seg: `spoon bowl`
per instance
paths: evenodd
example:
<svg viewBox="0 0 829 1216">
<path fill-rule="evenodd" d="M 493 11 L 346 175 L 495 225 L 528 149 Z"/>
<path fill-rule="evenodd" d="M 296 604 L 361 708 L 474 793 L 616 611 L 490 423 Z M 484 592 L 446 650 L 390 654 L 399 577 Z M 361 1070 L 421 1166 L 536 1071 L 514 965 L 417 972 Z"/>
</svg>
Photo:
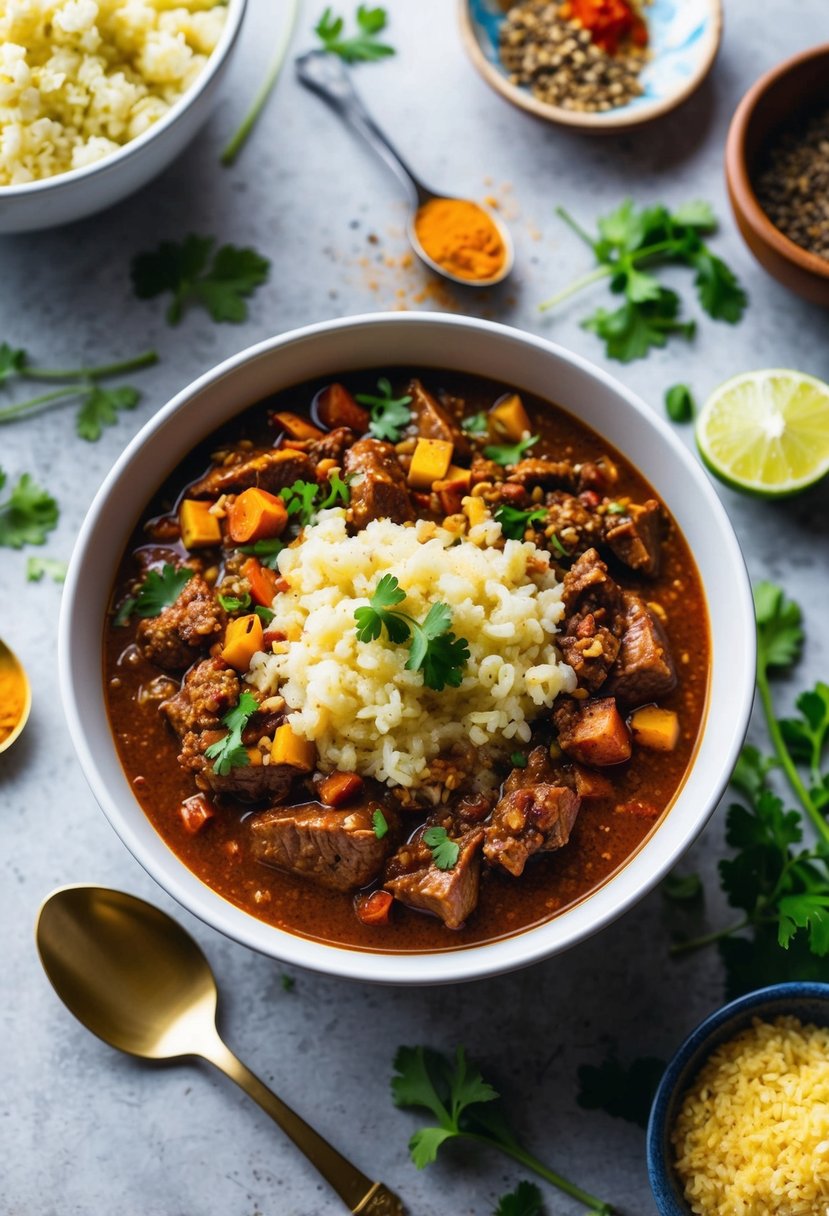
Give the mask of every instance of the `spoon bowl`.
<svg viewBox="0 0 829 1216">
<path fill-rule="evenodd" d="M 23 697 L 14 703 L 17 709 L 16 719 L 8 732 L 3 734 L 4 727 L 0 719 L 0 754 L 11 747 L 23 731 L 29 717 L 31 706 L 31 687 L 25 670 L 16 655 L 4 642 L 0 639 L 0 678 L 5 679 L 6 675 L 12 680 L 16 680 Z"/>
</svg>

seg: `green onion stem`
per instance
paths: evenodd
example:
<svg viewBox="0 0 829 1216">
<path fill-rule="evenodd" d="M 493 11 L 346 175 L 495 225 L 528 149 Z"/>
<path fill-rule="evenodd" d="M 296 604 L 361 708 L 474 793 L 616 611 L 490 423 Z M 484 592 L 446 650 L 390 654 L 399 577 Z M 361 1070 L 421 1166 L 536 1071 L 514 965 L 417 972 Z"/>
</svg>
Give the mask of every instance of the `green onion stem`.
<svg viewBox="0 0 829 1216">
<path fill-rule="evenodd" d="M 264 108 L 281 72 L 297 22 L 300 6 L 300 0 L 291 0 L 288 17 L 266 76 L 254 97 L 250 107 L 236 132 L 221 153 L 220 160 L 223 165 L 231 167 L 249 137 Z"/>
<path fill-rule="evenodd" d="M 113 363 L 86 368 L 71 369 L 23 368 L 20 374 L 26 379 L 47 381 L 56 380 L 88 380 L 104 378 L 140 369 L 157 363 L 160 356 L 153 350 L 148 350 L 133 358 Z"/>
<path fill-rule="evenodd" d="M 767 726 L 776 754 L 793 790 L 824 843 L 829 845 L 829 825 L 815 805 L 792 759 L 783 737 L 774 709 L 771 691 L 766 670 L 761 664 L 758 670 L 756 683 Z"/>
</svg>

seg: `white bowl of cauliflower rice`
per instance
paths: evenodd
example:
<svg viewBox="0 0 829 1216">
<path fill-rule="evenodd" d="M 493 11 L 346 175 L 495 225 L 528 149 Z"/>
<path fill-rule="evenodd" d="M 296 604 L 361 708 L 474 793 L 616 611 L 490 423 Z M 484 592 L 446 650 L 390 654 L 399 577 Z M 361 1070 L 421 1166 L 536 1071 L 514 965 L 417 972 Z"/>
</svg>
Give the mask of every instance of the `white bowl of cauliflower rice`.
<svg viewBox="0 0 829 1216">
<path fill-rule="evenodd" d="M 510 971 L 569 948 L 616 918 L 656 884 L 701 831 L 724 790 L 744 737 L 754 693 L 754 619 L 749 582 L 731 525 L 704 472 L 655 412 L 605 372 L 546 340 L 482 320 L 429 313 L 391 313 L 328 321 L 267 340 L 212 369 L 152 417 L 107 476 L 80 531 L 64 592 L 59 635 L 61 689 L 72 738 L 93 793 L 123 841 L 154 878 L 189 910 L 237 941 L 286 962 L 347 978 L 399 984 L 449 983 Z M 482 433 L 490 426 L 512 428 L 521 441 L 501 447 Z M 648 543 L 664 529 L 662 570 L 651 569 Z M 146 595 L 161 579 L 170 589 L 153 608 Z M 671 770 L 675 775 L 658 805 L 649 801 Z M 609 570 L 630 589 L 621 602 Z M 609 617 L 595 596 L 616 603 Z M 665 666 L 673 645 L 676 673 Z"/>
<path fill-rule="evenodd" d="M 0 6 L 0 234 L 42 229 L 83 218 L 117 202 L 157 175 L 182 151 L 208 117 L 241 26 L 247 0 L 8 0 Z"/>
</svg>

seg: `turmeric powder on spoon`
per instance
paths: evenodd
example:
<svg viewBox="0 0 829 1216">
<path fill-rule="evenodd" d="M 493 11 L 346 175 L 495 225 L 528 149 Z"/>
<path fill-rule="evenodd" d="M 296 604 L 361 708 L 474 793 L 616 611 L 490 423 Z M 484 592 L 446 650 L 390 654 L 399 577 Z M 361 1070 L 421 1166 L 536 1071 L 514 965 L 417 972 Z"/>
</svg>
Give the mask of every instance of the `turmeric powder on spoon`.
<svg viewBox="0 0 829 1216">
<path fill-rule="evenodd" d="M 508 258 L 508 252 L 498 227 L 495 222 L 483 208 L 470 200 L 438 197 L 430 200 L 419 207 L 414 219 L 414 233 L 421 248 L 428 258 L 449 274 L 473 284 L 500 278 Z"/>
</svg>

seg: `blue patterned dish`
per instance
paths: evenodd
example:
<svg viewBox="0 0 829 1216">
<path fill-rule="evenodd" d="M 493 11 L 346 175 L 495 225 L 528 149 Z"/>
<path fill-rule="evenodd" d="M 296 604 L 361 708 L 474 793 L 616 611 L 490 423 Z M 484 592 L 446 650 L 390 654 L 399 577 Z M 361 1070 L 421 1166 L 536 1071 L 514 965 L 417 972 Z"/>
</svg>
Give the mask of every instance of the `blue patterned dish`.
<svg viewBox="0 0 829 1216">
<path fill-rule="evenodd" d="M 490 85 L 513 103 L 549 121 L 580 128 L 598 130 L 627 128 L 649 121 L 669 111 L 686 99 L 700 84 L 711 68 L 719 46 L 722 28 L 721 0 L 653 0 L 644 10 L 649 33 L 651 57 L 641 74 L 644 94 L 611 111 L 592 113 L 572 111 L 538 100 L 526 87 L 513 85 L 500 61 L 498 48 L 499 32 L 508 5 L 497 0 L 460 0 L 461 25 L 467 49 L 475 65 Z"/>
</svg>

